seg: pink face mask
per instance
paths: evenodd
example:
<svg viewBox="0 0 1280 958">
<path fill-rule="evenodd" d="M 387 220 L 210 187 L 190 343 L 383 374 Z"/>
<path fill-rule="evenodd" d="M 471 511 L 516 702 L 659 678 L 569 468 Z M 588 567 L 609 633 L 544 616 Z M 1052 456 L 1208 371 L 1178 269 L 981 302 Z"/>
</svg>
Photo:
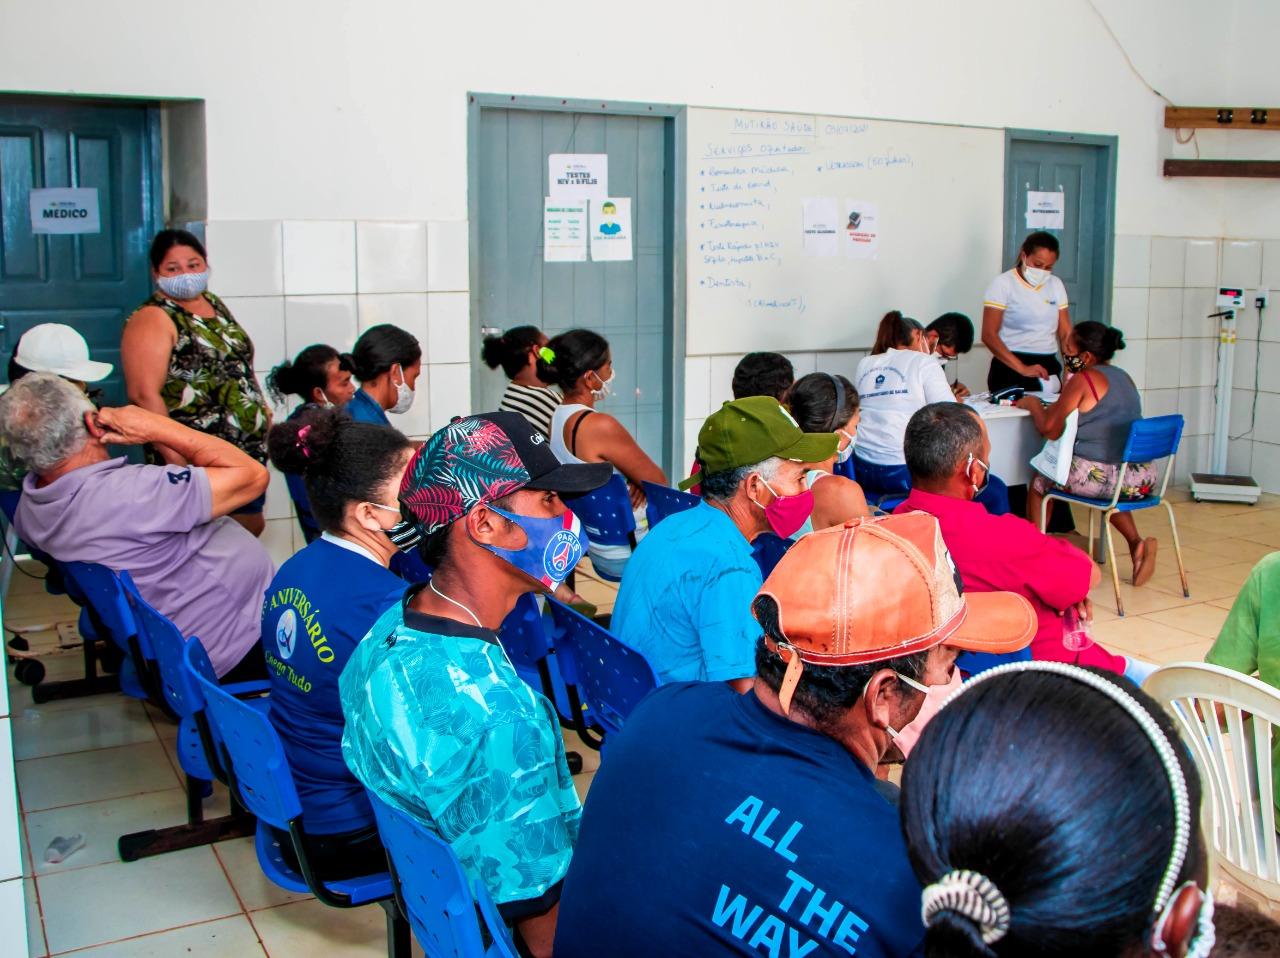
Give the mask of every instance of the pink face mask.
<svg viewBox="0 0 1280 958">
<path fill-rule="evenodd" d="M 802 527 L 812 514 L 814 506 L 814 498 L 811 490 L 806 489 L 800 494 L 780 497 L 762 477 L 765 487 L 774 495 L 774 499 L 766 506 L 762 506 L 767 521 L 773 532 L 783 538 L 789 538 Z M 752 499 L 753 503 L 759 507 L 759 503 Z"/>
</svg>

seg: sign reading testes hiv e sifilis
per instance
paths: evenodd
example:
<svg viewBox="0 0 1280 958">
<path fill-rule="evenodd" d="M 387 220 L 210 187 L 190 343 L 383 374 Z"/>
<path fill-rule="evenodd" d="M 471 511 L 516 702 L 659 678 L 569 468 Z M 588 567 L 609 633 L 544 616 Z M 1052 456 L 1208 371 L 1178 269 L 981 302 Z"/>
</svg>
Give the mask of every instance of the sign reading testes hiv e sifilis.
<svg viewBox="0 0 1280 958">
<path fill-rule="evenodd" d="M 32 232 L 36 234 L 95 234 L 101 231 L 98 189 L 94 188 L 40 188 L 30 190 L 30 209 Z"/>
</svg>

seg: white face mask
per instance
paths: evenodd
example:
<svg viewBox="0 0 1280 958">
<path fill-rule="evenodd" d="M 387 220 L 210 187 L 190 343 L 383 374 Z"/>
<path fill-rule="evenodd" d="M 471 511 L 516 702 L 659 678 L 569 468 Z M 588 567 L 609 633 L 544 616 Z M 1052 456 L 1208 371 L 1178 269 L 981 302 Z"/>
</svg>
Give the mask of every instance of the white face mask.
<svg viewBox="0 0 1280 958">
<path fill-rule="evenodd" d="M 195 299 L 206 291 L 209 278 L 209 272 L 206 268 L 205 272 L 195 273 L 188 272 L 169 276 L 159 276 L 156 280 L 157 286 L 166 296 L 179 301 L 187 301 Z"/>
<path fill-rule="evenodd" d="M 404 414 L 412 407 L 415 397 L 415 391 L 404 381 L 403 366 L 402 368 L 402 380 L 399 384 L 395 384 L 397 391 L 397 402 L 387 410 L 393 414 Z"/>
<path fill-rule="evenodd" d="M 1034 268 L 1024 263 L 1022 268 L 1023 276 L 1027 283 L 1033 287 L 1037 288 L 1045 283 L 1051 274 L 1051 270 Z"/>
<path fill-rule="evenodd" d="M 593 398 L 598 401 L 605 399 L 611 394 L 611 383 L 615 380 L 616 372 L 612 372 L 608 380 L 602 379 L 598 373 L 592 372 L 600 383 L 599 387 L 591 390 Z"/>
<path fill-rule="evenodd" d="M 837 451 L 837 462 L 844 464 L 853 456 L 855 438 L 843 429 L 836 430 L 849 440 L 847 445 Z"/>
</svg>

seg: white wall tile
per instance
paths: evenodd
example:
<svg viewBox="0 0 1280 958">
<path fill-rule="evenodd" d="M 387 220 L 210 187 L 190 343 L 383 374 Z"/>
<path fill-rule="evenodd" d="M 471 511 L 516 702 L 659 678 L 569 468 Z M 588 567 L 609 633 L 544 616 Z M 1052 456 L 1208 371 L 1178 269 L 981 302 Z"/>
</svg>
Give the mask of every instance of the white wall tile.
<svg viewBox="0 0 1280 958">
<path fill-rule="evenodd" d="M 1217 354 L 1215 348 L 1218 341 L 1209 339 L 1183 339 L 1181 346 L 1179 386 L 1184 388 L 1210 386 L 1214 384 L 1216 377 Z"/>
<path fill-rule="evenodd" d="M 1179 390 L 1175 388 L 1166 389 L 1148 389 L 1143 392 L 1142 397 L 1143 415 L 1148 418 L 1178 413 Z"/>
<path fill-rule="evenodd" d="M 1126 337 L 1126 345 L 1124 349 L 1116 353 L 1111 364 L 1128 372 L 1136 387 L 1140 390 L 1144 389 L 1146 385 L 1146 371 L 1148 342 L 1141 339 L 1131 340 Z"/>
<path fill-rule="evenodd" d="M 256 297 L 229 297 L 224 300 L 239 324 L 245 329 L 254 345 L 254 369 L 263 374 L 282 361 L 286 356 L 284 310 L 284 298 L 277 296 Z"/>
<path fill-rule="evenodd" d="M 1186 485 L 1189 481 L 1190 473 L 1207 471 L 1209 464 L 1210 436 L 1189 436 L 1184 433 L 1176 460 L 1174 482 L 1179 485 Z"/>
<path fill-rule="evenodd" d="M 366 294 L 357 297 L 358 314 L 357 325 L 359 335 L 373 326 L 387 324 L 394 325 L 414 335 L 423 348 L 425 359 L 428 341 L 427 293 L 405 293 L 401 294 Z"/>
<path fill-rule="evenodd" d="M 1261 365 L 1258 371 L 1261 389 L 1268 392 L 1280 392 L 1280 344 L 1264 342 L 1260 345 L 1259 356 L 1259 361 Z M 1240 380 L 1240 386 L 1252 386 L 1252 376 L 1248 381 Z"/>
<path fill-rule="evenodd" d="M 1181 344 L 1181 340 L 1148 340 L 1145 384 L 1148 389 L 1176 388 L 1179 384 Z"/>
<path fill-rule="evenodd" d="M 430 366 L 430 379 L 431 431 L 433 432 L 448 424 L 452 417 L 469 415 L 471 400 L 470 363 L 435 365 Z"/>
<path fill-rule="evenodd" d="M 742 359 L 741 355 L 730 355 L 726 356 L 712 356 L 710 366 L 710 409 L 713 413 L 725 402 L 733 399 L 732 384 L 733 373 L 738 363 Z"/>
<path fill-rule="evenodd" d="M 270 480 L 267 492 L 264 514 L 268 520 L 290 518 L 294 517 L 294 509 L 285 478 L 273 465 L 268 464 L 268 469 Z"/>
<path fill-rule="evenodd" d="M 296 523 L 294 519 L 282 519 L 269 519 L 266 523 L 266 527 L 260 539 L 277 568 L 294 554 L 295 548 L 293 533 Z"/>
<path fill-rule="evenodd" d="M 1232 389 L 1232 396 L 1229 425 L 1229 435 L 1238 435 L 1245 439 L 1251 440 L 1256 438 L 1256 427 L 1251 431 L 1250 426 L 1254 394 L 1252 389 L 1240 388 Z"/>
<path fill-rule="evenodd" d="M 685 419 L 684 424 L 682 451 L 682 457 L 678 465 L 677 473 L 681 479 L 688 475 L 695 457 L 699 432 L 704 420 L 690 419 Z"/>
<path fill-rule="evenodd" d="M 1183 291 L 1179 288 L 1151 288 L 1149 292 L 1147 339 L 1162 339 L 1177 338 L 1181 337 L 1183 306 Z"/>
<path fill-rule="evenodd" d="M 1261 391 L 1257 396 L 1257 413 L 1252 438 L 1256 441 L 1275 444 L 1280 444 L 1280 395 Z M 1233 418 L 1231 435 L 1239 434 L 1247 430 L 1250 420 L 1250 411 L 1247 407 L 1238 422 Z M 1247 393 L 1249 405 L 1253 400 L 1253 393 L 1251 389 Z"/>
<path fill-rule="evenodd" d="M 355 295 L 333 295 L 329 296 L 301 296 L 285 298 L 285 344 L 288 355 L 292 356 L 311 344 L 325 343 L 342 352 L 349 352 L 357 339 L 356 300 Z"/>
<path fill-rule="evenodd" d="M 1204 435 L 1212 432 L 1214 416 L 1214 390 L 1210 387 L 1180 389 L 1178 410 L 1185 420 L 1184 435 Z"/>
<path fill-rule="evenodd" d="M 469 230 L 467 221 L 434 221 L 427 224 L 428 291 L 465 291 L 470 288 L 468 267 L 469 259 Z"/>
<path fill-rule="evenodd" d="M 212 221 L 206 224 L 206 244 L 209 251 L 212 275 L 212 288 L 222 297 L 280 295 L 283 291 L 282 228 L 280 221 Z"/>
<path fill-rule="evenodd" d="M 712 412 L 710 391 L 711 357 L 695 356 L 685 358 L 684 407 L 683 418 L 703 421 Z"/>
<path fill-rule="evenodd" d="M 283 229 L 284 292 L 289 295 L 344 294 L 356 292 L 356 269 L 355 224 L 349 221 L 284 221 Z"/>
<path fill-rule="evenodd" d="M 956 361 L 958 369 L 954 371 L 948 370 L 948 379 L 953 381 L 957 379 L 968 387 L 972 393 L 987 391 L 987 381 L 991 360 L 990 351 L 978 342 L 969 353 L 961 356 Z"/>
<path fill-rule="evenodd" d="M 1258 311 L 1250 305 L 1237 311 L 1236 318 L 1236 325 L 1237 335 L 1242 345 L 1247 341 L 1252 349 L 1252 343 L 1258 338 L 1258 328 L 1259 316 Z M 1270 332 L 1270 338 L 1276 338 L 1280 333 L 1280 328 Z M 1252 303 L 1252 297 L 1248 302 Z"/>
<path fill-rule="evenodd" d="M 1252 467 L 1249 473 L 1265 492 L 1275 493 L 1280 492 L 1280 445 L 1274 445 L 1266 443 L 1256 442 L 1253 444 Z"/>
<path fill-rule="evenodd" d="M 1233 386 L 1237 388 L 1253 388 L 1255 381 L 1255 374 L 1259 374 L 1263 371 L 1258 367 L 1259 346 L 1252 342 L 1239 342 L 1234 353 L 1233 368 Z"/>
<path fill-rule="evenodd" d="M 784 353 L 793 364 L 795 377 L 797 380 L 803 376 L 813 372 L 817 371 L 817 357 L 815 353 Z"/>
<path fill-rule="evenodd" d="M 1147 339 L 1149 305 L 1151 289 L 1144 287 L 1125 288 L 1117 287 L 1113 289 L 1111 324 L 1123 331 L 1127 339 Z"/>
<path fill-rule="evenodd" d="M 1160 237 L 1153 237 L 1151 243 L 1150 270 L 1150 287 L 1180 287 L 1184 285 L 1186 250 L 1186 241 L 1180 238 Z"/>
<path fill-rule="evenodd" d="M 1221 255 L 1222 263 L 1219 283 L 1223 285 L 1241 285 L 1252 291 L 1260 283 L 1262 266 L 1262 244 L 1255 240 L 1224 240 Z"/>
<path fill-rule="evenodd" d="M 1216 299 L 1216 289 L 1207 287 L 1201 288 L 1187 288 L 1183 290 L 1182 319 L 1181 333 L 1184 338 L 1200 338 L 1217 335 L 1219 319 L 1209 318 L 1210 314 L 1218 311 L 1215 305 Z"/>
<path fill-rule="evenodd" d="M 1252 463 L 1254 443 L 1249 439 L 1229 440 L 1227 470 L 1229 474 L 1240 475 L 1249 475 L 1252 469 Z"/>
<path fill-rule="evenodd" d="M 1115 240 L 1114 285 L 1118 287 L 1145 287 L 1149 285 L 1151 253 L 1151 237 L 1146 235 L 1116 235 Z"/>
<path fill-rule="evenodd" d="M 1262 245 L 1262 262 L 1261 266 L 1262 272 L 1261 284 L 1280 294 L 1280 240 L 1265 240 Z"/>
<path fill-rule="evenodd" d="M 466 363 L 470 360 L 471 345 L 469 309 L 470 305 L 469 294 L 465 292 L 438 292 L 427 294 L 428 339 L 426 352 L 430 363 Z"/>
<path fill-rule="evenodd" d="M 1216 286 L 1218 279 L 1218 239 L 1188 239 L 1186 243 L 1186 260 L 1183 286 Z"/>
<path fill-rule="evenodd" d="M 427 288 L 427 224 L 423 222 L 361 222 L 356 223 L 357 291 L 363 293 L 425 292 Z"/>
<path fill-rule="evenodd" d="M 1268 299 L 1268 305 L 1262 313 L 1260 318 L 1261 328 L 1261 340 L 1266 341 L 1280 341 L 1280 288 L 1277 288 Z M 1246 320 L 1241 320 L 1240 324 L 1242 331 L 1246 326 Z M 1247 311 L 1257 315 L 1255 310 Z"/>
</svg>

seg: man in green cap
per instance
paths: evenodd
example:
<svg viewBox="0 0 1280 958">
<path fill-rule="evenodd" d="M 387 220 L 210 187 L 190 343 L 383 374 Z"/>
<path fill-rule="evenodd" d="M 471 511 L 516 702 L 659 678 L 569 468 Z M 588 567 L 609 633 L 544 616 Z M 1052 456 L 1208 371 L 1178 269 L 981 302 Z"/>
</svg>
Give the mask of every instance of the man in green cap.
<svg viewBox="0 0 1280 958">
<path fill-rule="evenodd" d="M 612 629 L 626 644 L 644 654 L 662 681 L 726 681 L 745 693 L 755 673 L 754 650 L 760 631 L 749 607 L 763 580 L 750 543 L 766 530 L 787 538 L 800 529 L 813 510 L 812 494 L 805 486 L 805 464 L 823 461 L 835 454 L 838 442 L 835 433 L 805 434 L 773 397 L 750 397 L 726 403 L 708 418 L 699 432 L 698 455 L 702 470 L 682 486 L 701 481 L 702 504 L 666 518 L 645 537 L 628 563 L 612 617 Z"/>
</svg>

